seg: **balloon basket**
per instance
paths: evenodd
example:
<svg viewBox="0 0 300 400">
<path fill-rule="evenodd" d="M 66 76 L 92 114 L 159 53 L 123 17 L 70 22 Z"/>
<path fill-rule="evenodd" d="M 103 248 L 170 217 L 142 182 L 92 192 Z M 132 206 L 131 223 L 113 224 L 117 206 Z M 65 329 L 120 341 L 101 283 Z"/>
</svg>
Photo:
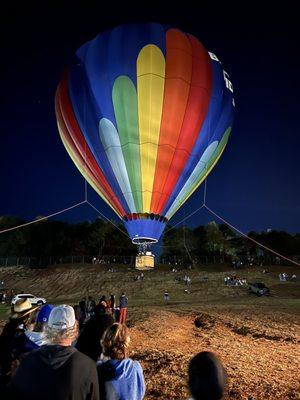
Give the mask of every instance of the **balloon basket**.
<svg viewBox="0 0 300 400">
<path fill-rule="evenodd" d="M 139 255 L 136 257 L 135 264 L 135 268 L 138 270 L 144 271 L 145 270 L 150 270 L 154 268 L 154 256 L 152 255 Z"/>
</svg>

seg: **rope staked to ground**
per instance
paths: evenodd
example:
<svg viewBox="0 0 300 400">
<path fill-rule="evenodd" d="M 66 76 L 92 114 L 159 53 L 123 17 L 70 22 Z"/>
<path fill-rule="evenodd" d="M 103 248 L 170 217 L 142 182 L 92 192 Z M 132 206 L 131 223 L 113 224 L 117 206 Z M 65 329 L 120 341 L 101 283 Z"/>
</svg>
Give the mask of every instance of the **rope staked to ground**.
<svg viewBox="0 0 300 400">
<path fill-rule="evenodd" d="M 266 246 L 252 238 L 231 224 L 219 215 L 216 213 L 205 204 L 204 207 L 205 208 L 213 215 L 223 222 L 228 226 L 237 232 L 244 237 L 253 242 L 259 246 L 281 258 L 286 260 L 298 266 L 300 266 L 300 264 L 297 262 L 281 254 Z"/>
<path fill-rule="evenodd" d="M 106 220 L 110 223 L 121 232 L 128 237 L 129 237 L 127 234 L 102 213 L 101 213 L 99 209 L 98 209 L 86 199 L 82 201 L 71 206 L 45 216 L 26 223 L 15 226 L 10 228 L 6 228 L 6 229 L 0 231 L 0 234 L 15 230 L 20 229 L 33 224 L 46 220 L 55 216 L 63 213 L 80 206 L 84 204 L 87 204 Z"/>
</svg>

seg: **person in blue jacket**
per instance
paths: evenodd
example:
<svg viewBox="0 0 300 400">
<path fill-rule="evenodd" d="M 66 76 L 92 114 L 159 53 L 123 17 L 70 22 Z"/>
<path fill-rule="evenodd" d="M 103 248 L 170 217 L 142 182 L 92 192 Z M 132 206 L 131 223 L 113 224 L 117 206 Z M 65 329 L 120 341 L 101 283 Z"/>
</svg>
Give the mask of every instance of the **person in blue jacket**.
<svg viewBox="0 0 300 400">
<path fill-rule="evenodd" d="M 124 324 L 114 323 L 105 332 L 101 341 L 103 352 L 97 364 L 98 376 L 99 382 L 100 398 L 107 400 L 143 400 L 145 393 L 145 384 L 142 367 L 139 362 L 127 358 L 128 348 L 130 341 L 127 328 Z"/>
<path fill-rule="evenodd" d="M 29 329 L 25 330 L 24 335 L 24 342 L 22 347 L 21 352 L 26 354 L 27 353 L 38 348 L 43 345 L 47 343 L 45 332 L 45 328 L 47 324 L 50 313 L 54 306 L 50 304 L 44 304 L 40 309 L 37 315 L 33 330 Z"/>
</svg>

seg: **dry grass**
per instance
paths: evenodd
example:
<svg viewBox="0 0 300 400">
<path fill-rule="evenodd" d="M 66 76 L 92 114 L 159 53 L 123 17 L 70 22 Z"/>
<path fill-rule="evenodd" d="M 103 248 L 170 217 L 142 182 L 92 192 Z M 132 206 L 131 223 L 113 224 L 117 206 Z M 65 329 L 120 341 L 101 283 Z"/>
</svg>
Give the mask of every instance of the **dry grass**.
<svg viewBox="0 0 300 400">
<path fill-rule="evenodd" d="M 132 355 L 143 363 L 147 384 L 147 399 L 180 399 L 187 398 L 188 394 L 185 385 L 187 378 L 186 373 L 189 359 L 198 352 L 206 350 L 215 352 L 221 359 L 227 371 L 229 380 L 228 387 L 227 399 L 297 399 L 297 377 L 299 369 L 299 358 L 300 354 L 297 345 L 296 331 L 277 327 L 281 334 L 276 333 L 273 337 L 269 335 L 265 336 L 265 326 L 260 322 L 266 317 L 257 315 L 252 319 L 248 320 L 246 327 L 242 316 L 233 318 L 230 311 L 220 313 L 220 318 L 215 310 L 210 313 L 200 314 L 204 323 L 202 328 L 196 328 L 194 324 L 195 315 L 179 315 L 173 312 L 153 310 L 151 316 L 145 321 L 137 324 L 131 330 L 133 344 Z"/>
<path fill-rule="evenodd" d="M 189 397 L 186 386 L 188 360 L 199 351 L 208 350 L 215 352 L 221 359 L 227 371 L 229 380 L 226 399 L 254 400 L 269 399 L 299 399 L 299 304 L 300 281 L 279 283 L 278 274 L 284 270 L 278 267 L 269 267 L 270 274 L 263 274 L 259 268 L 239 271 L 238 275 L 250 281 L 263 281 L 271 288 L 271 297 L 259 297 L 250 294 L 246 288 L 224 286 L 223 277 L 231 273 L 226 266 L 199 268 L 188 272 L 192 279 L 191 294 L 185 294 L 183 284 L 175 281 L 175 276 L 168 269 L 158 269 L 145 274 L 145 281 L 135 282 L 133 278 L 137 271 L 127 271 L 127 267 L 118 267 L 118 272 L 109 273 L 100 266 L 87 266 L 73 267 L 69 266 L 38 271 L 23 269 L 0 269 L 0 276 L 8 286 L 45 297 L 52 302 L 76 302 L 84 295 L 90 294 L 96 296 L 113 291 L 117 294 L 126 289 L 130 300 L 128 323 L 132 339 L 131 356 L 141 362 L 143 366 L 147 385 L 146 399 L 185 399 Z M 170 303 L 166 305 L 163 299 L 163 293 L 166 288 L 170 294 Z M 286 273 L 298 272 L 292 267 L 284 267 Z M 198 316 L 200 328 L 195 327 L 194 321 Z M 181 271 L 176 276 L 181 278 L 187 271 Z"/>
</svg>

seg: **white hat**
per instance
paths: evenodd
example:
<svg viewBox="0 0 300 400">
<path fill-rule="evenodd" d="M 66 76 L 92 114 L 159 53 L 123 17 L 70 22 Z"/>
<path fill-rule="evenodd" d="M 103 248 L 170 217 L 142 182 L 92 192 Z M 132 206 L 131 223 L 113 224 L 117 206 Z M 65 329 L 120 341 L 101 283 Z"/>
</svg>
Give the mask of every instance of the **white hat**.
<svg viewBox="0 0 300 400">
<path fill-rule="evenodd" d="M 73 307 L 72 307 L 68 305 L 60 305 L 53 308 L 50 313 L 48 321 L 48 327 L 52 329 L 60 330 L 67 329 L 74 327 L 76 321 Z"/>
</svg>

